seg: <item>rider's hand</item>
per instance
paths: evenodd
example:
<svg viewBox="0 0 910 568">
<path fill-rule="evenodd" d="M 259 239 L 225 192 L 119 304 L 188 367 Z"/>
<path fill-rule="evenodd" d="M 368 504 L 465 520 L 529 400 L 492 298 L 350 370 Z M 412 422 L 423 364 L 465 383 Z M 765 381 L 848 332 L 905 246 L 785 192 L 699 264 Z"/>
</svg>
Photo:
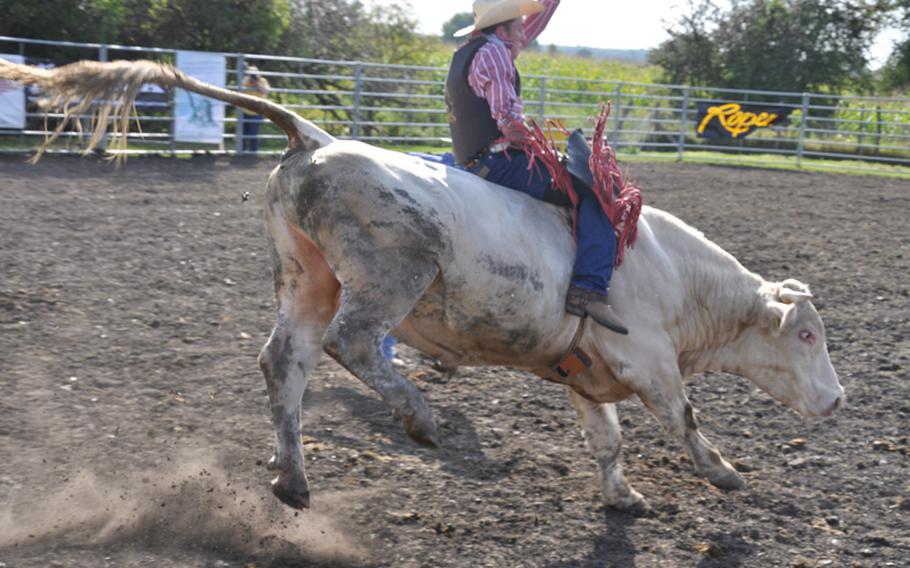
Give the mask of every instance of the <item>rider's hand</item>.
<svg viewBox="0 0 910 568">
<path fill-rule="evenodd" d="M 513 120 L 500 126 L 500 130 L 502 133 L 504 138 L 514 145 L 523 145 L 529 141 L 527 127 L 519 120 Z"/>
</svg>

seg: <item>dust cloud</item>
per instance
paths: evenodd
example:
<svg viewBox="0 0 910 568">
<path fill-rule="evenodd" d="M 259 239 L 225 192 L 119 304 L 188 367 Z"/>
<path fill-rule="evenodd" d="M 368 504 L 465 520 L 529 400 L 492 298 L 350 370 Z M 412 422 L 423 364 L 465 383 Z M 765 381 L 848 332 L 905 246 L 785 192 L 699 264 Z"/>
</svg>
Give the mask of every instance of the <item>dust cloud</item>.
<svg viewBox="0 0 910 568">
<path fill-rule="evenodd" d="M 20 499 L 0 509 L 0 547 L 79 546 L 117 545 L 155 549 L 207 550 L 234 557 L 264 557 L 283 558 L 322 564 L 358 564 L 368 555 L 363 548 L 348 538 L 334 518 L 320 511 L 337 511 L 340 498 L 322 494 L 316 509 L 298 513 L 280 504 L 266 488 L 242 486 L 232 482 L 213 454 L 201 456 L 197 453 L 181 455 L 172 468 L 160 471 L 134 471 L 112 480 L 82 469 L 54 493 Z"/>
</svg>

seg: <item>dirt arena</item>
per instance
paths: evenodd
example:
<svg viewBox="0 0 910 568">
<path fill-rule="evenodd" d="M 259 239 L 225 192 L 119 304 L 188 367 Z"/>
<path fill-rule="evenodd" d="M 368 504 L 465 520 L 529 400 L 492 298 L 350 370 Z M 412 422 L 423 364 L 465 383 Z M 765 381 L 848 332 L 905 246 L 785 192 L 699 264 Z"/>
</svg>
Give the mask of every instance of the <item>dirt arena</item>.
<svg viewBox="0 0 910 568">
<path fill-rule="evenodd" d="M 653 516 L 638 518 L 603 508 L 592 462 L 562 387 L 498 368 L 463 369 L 451 380 L 434 371 L 420 355 L 404 347 L 399 368 L 427 393 L 441 425 L 443 449 L 434 452 L 414 445 L 375 394 L 325 356 L 305 396 L 303 421 L 313 508 L 299 513 L 280 505 L 268 489 L 272 436 L 265 387 L 255 359 L 273 324 L 272 284 L 261 213 L 263 188 L 273 160 L 133 158 L 119 170 L 96 160 L 51 157 L 32 167 L 20 157 L 0 158 L 0 533 L 0 568 L 26 566 L 282 567 L 299 566 L 590 566 L 910 567 L 910 180 L 674 164 L 638 164 L 632 169 L 649 203 L 678 215 L 768 279 L 797 278 L 811 284 L 827 329 L 831 357 L 847 393 L 847 407 L 830 419 L 803 419 L 737 376 L 715 374 L 696 378 L 688 390 L 706 435 L 748 478 L 748 489 L 726 494 L 695 477 L 682 449 L 634 399 L 620 404 L 627 478 L 653 505 Z"/>
</svg>

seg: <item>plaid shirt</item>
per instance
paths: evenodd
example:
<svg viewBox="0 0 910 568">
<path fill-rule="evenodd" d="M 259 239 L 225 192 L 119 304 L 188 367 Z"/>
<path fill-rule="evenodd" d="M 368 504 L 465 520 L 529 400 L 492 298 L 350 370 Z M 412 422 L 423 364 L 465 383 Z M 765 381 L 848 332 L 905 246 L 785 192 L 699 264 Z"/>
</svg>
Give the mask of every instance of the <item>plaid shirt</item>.
<svg viewBox="0 0 910 568">
<path fill-rule="evenodd" d="M 469 69 L 468 82 L 475 94 L 487 100 L 491 110 L 491 115 L 500 127 L 510 122 L 523 120 L 523 104 L 514 87 L 516 71 L 509 46 L 494 34 L 487 34 L 488 43 L 481 47 L 476 54 Z M 519 47 L 524 48 L 536 39 L 545 28 L 559 4 L 560 0 L 540 0 L 546 6 L 544 11 L 528 16 L 525 22 L 526 43 Z"/>
</svg>

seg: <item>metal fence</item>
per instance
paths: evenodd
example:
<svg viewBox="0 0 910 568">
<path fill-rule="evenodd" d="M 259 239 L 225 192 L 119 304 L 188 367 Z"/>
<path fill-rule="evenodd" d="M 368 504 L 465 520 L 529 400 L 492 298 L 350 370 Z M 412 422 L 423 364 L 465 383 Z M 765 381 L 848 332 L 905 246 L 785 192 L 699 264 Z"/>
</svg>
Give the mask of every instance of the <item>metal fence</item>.
<svg viewBox="0 0 910 568">
<path fill-rule="evenodd" d="M 699 156 L 745 163 L 759 154 L 763 163 L 771 165 L 776 161 L 800 167 L 806 159 L 824 158 L 824 162 L 813 161 L 813 165 L 852 170 L 894 170 L 893 165 L 910 167 L 910 99 L 813 93 L 793 93 L 592 80 L 574 77 L 523 76 L 523 96 L 528 117 L 558 119 L 569 129 L 581 127 L 589 133 L 601 102 L 611 100 L 613 108 L 608 128 L 609 138 L 620 153 L 658 155 L 681 160 Z M 450 141 L 443 92 L 446 69 L 442 68 L 250 54 L 226 53 L 229 88 L 237 88 L 245 65 L 255 64 L 272 85 L 271 97 L 337 136 L 397 147 L 448 148 Z M 173 141 L 173 95 L 151 88 L 136 102 L 141 131 L 129 135 L 132 152 L 149 153 L 196 151 L 241 152 L 242 114 L 228 106 L 223 144 L 218 149 Z M 154 59 L 172 63 L 177 50 L 126 46 L 37 40 L 0 36 L 0 53 L 22 54 L 31 65 L 60 65 L 81 59 Z M 789 119 L 774 127 L 761 129 L 740 140 L 709 140 L 696 137 L 697 103 L 701 101 L 773 104 L 791 109 Z M 0 131 L 0 152 L 28 152 L 44 140 L 45 118 L 35 105 L 41 93 L 28 91 L 28 123 L 25 131 Z M 283 150 L 286 137 L 267 122 L 259 136 L 263 152 Z M 80 152 L 84 134 L 74 130 L 65 133 L 55 152 Z"/>
</svg>

